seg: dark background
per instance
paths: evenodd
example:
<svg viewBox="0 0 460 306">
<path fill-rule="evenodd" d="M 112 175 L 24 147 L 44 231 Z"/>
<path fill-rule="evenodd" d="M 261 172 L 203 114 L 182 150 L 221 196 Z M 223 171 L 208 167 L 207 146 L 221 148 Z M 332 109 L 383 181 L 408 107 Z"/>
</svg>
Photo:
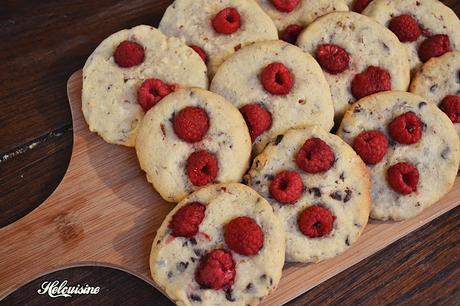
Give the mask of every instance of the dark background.
<svg viewBox="0 0 460 306">
<path fill-rule="evenodd" d="M 0 228 L 22 217 L 43 202 L 60 182 L 67 168 L 72 149 L 72 132 L 71 117 L 66 95 L 66 81 L 73 72 L 83 67 L 85 60 L 103 39 L 114 32 L 140 24 L 157 25 L 165 9 L 173 1 L 135 0 L 118 1 L 110 0 L 88 1 L 18 1 L 0 0 Z M 294 301 L 291 305 L 318 304 L 349 304 L 353 303 L 376 304 L 412 303 L 454 305 L 460 302 L 460 208 L 456 208 L 382 251 L 315 288 Z M 44 305 L 49 303 L 84 305 L 162 305 L 167 303 L 150 285 L 122 271 L 100 267 L 81 267 L 57 272 L 32 282 L 0 302 L 6 305 Z M 70 284 L 85 283 L 102 286 L 102 293 L 95 296 L 83 296 L 70 299 L 52 299 L 36 294 L 42 281 L 51 279 L 68 280 Z M 444 2 L 460 13 L 460 0 L 449 0 Z"/>
</svg>

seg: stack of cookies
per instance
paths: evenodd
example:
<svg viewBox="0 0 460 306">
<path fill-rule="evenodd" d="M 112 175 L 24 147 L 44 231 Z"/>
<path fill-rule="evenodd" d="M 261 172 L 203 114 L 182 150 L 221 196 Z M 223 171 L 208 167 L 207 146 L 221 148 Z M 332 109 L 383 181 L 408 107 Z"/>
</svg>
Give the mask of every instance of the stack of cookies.
<svg viewBox="0 0 460 306">
<path fill-rule="evenodd" d="M 90 129 L 108 142 L 135 148 L 140 165 L 155 190 L 168 202 L 177 203 L 157 232 L 151 251 L 150 266 L 153 279 L 178 305 L 255 305 L 277 287 L 285 261 L 314 263 L 339 255 L 359 239 L 369 219 L 398 221 L 413 217 L 437 201 L 453 187 L 460 161 L 460 21 L 452 11 L 437 0 L 400 1 L 394 0 L 219 0 L 176 0 L 166 11 L 158 29 L 143 25 L 116 33 L 104 40 L 88 59 L 83 71 L 82 109 Z"/>
</svg>

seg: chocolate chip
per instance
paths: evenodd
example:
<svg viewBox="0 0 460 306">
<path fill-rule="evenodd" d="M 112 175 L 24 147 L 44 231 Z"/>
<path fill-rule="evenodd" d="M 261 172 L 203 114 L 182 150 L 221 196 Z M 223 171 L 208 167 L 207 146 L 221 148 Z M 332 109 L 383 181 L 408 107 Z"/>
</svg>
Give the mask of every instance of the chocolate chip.
<svg viewBox="0 0 460 306">
<path fill-rule="evenodd" d="M 124 83 L 127 83 L 129 79 L 125 78 L 124 79 Z"/>
<path fill-rule="evenodd" d="M 284 136 L 285 135 L 279 135 L 276 137 L 275 144 L 276 145 L 278 145 L 283 140 Z"/>
<path fill-rule="evenodd" d="M 446 160 L 447 158 L 448 160 L 449 151 L 450 153 L 450 149 L 451 148 L 447 147 L 441 152 L 441 157 Z"/>
<path fill-rule="evenodd" d="M 267 174 L 264 176 L 266 180 L 272 181 L 274 178 L 274 176 L 269 174 Z"/>
<path fill-rule="evenodd" d="M 225 187 L 221 187 L 221 191 L 226 192 L 227 190 L 227 188 Z"/>
<path fill-rule="evenodd" d="M 202 300 L 200 296 L 198 295 L 192 294 L 191 293 L 190 298 L 192 301 L 196 301 L 201 302 Z"/>
<path fill-rule="evenodd" d="M 264 280 L 268 277 L 266 276 L 268 275 L 264 274 L 260 276 L 260 279 L 264 281 L 266 281 Z"/>
<path fill-rule="evenodd" d="M 316 197 L 321 197 L 322 195 L 321 189 L 316 187 L 315 187 L 308 189 L 308 191 L 309 193 L 314 195 Z"/>
<path fill-rule="evenodd" d="M 184 247 L 188 246 L 188 241 L 187 240 L 183 242 L 182 247 Z"/>
<path fill-rule="evenodd" d="M 426 104 L 428 103 L 423 101 L 418 104 L 419 109 L 420 109 L 425 106 L 428 105 Z"/>
<path fill-rule="evenodd" d="M 252 290 L 253 286 L 253 285 L 254 284 L 250 283 L 246 286 L 246 290 L 248 291 Z"/>
<path fill-rule="evenodd" d="M 110 90 L 111 89 L 113 85 L 111 83 L 107 88 L 107 90 Z"/>
<path fill-rule="evenodd" d="M 331 192 L 330 197 L 333 199 L 338 201 L 342 201 L 342 195 L 340 191 L 336 191 L 332 193 Z"/>
<path fill-rule="evenodd" d="M 182 273 L 183 272 L 188 268 L 189 262 L 181 262 L 177 263 L 176 267 L 178 271 Z"/>
<path fill-rule="evenodd" d="M 190 259 L 192 262 L 193 264 L 197 259 L 196 258 L 192 257 L 190 257 Z"/>
<path fill-rule="evenodd" d="M 235 46 L 234 45 L 234 50 L 235 52 L 241 49 L 242 46 L 241 43 L 239 44 Z"/>
<path fill-rule="evenodd" d="M 173 274 L 172 271 L 169 271 L 167 275 L 168 278 L 172 278 Z"/>
<path fill-rule="evenodd" d="M 344 128 L 343 130 L 342 128 L 343 133 L 348 134 L 352 132 Z"/>
<path fill-rule="evenodd" d="M 343 171 L 342 173 L 341 172 L 339 179 L 340 177 L 340 181 L 341 179 L 343 183 L 345 179 L 345 175 Z"/>
<path fill-rule="evenodd" d="M 343 201 L 345 203 L 347 203 L 352 197 L 352 190 L 351 190 L 347 188 L 345 191 L 346 195 Z"/>
<path fill-rule="evenodd" d="M 194 252 L 196 256 L 201 256 L 201 250 L 197 249 L 194 249 Z"/>
<path fill-rule="evenodd" d="M 459 83 L 460 85 L 460 69 L 457 73 L 457 83 Z"/>
<path fill-rule="evenodd" d="M 304 100 L 306 99 L 302 99 L 298 100 L 298 103 L 302 105 L 304 105 L 306 101 Z"/>
<path fill-rule="evenodd" d="M 255 183 L 256 185 L 260 185 L 262 183 L 260 182 L 262 181 L 259 180 L 255 181 Z"/>
<path fill-rule="evenodd" d="M 433 92 L 438 88 L 438 84 L 435 84 L 430 87 L 430 91 Z"/>
<path fill-rule="evenodd" d="M 273 280 L 270 276 L 269 281 L 270 285 L 273 285 Z"/>
<path fill-rule="evenodd" d="M 165 136 L 166 138 L 166 133 L 164 124 L 160 124 L 160 126 L 163 136 L 163 140 Z"/>
<path fill-rule="evenodd" d="M 363 110 L 362 109 L 360 104 L 357 104 L 354 108 L 353 112 L 355 113 L 359 113 Z"/>
<path fill-rule="evenodd" d="M 197 242 L 195 238 L 190 238 L 189 240 L 192 245 L 197 245 Z"/>
<path fill-rule="evenodd" d="M 230 289 L 226 290 L 225 295 L 227 300 L 231 302 L 234 302 L 236 300 L 234 296 L 233 295 L 233 291 L 230 287 Z"/>
<path fill-rule="evenodd" d="M 385 50 L 388 51 L 390 50 L 389 46 L 384 42 L 382 42 L 382 44 Z"/>
<path fill-rule="evenodd" d="M 348 235 L 345 242 L 347 246 L 350 246 L 351 244 L 349 238 L 349 237 Z"/>
</svg>

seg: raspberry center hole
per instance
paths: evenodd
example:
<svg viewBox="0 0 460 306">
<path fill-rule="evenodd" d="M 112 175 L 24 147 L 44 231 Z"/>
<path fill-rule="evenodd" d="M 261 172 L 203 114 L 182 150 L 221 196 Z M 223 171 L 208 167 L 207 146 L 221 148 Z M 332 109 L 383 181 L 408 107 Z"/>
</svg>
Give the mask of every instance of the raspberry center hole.
<svg viewBox="0 0 460 306">
<path fill-rule="evenodd" d="M 231 14 L 227 14 L 226 19 L 227 22 L 230 23 L 234 23 L 235 21 L 232 15 Z"/>
<path fill-rule="evenodd" d="M 280 85 L 283 85 L 284 84 L 284 80 L 282 75 L 278 72 L 277 74 L 276 72 L 275 78 L 275 82 Z"/>
<path fill-rule="evenodd" d="M 154 96 L 158 96 L 159 94 L 156 88 L 155 87 L 151 87 L 149 91 L 150 94 Z"/>
<path fill-rule="evenodd" d="M 288 188 L 289 182 L 287 180 L 283 180 L 280 182 L 279 189 L 283 191 L 284 191 Z"/>
<path fill-rule="evenodd" d="M 206 164 L 202 167 L 201 172 L 208 175 L 209 173 L 209 168 L 207 164 Z"/>
<path fill-rule="evenodd" d="M 315 225 L 313 225 L 315 229 L 316 229 L 320 230 L 322 226 L 321 222 L 317 221 L 317 222 L 313 224 Z"/>
</svg>

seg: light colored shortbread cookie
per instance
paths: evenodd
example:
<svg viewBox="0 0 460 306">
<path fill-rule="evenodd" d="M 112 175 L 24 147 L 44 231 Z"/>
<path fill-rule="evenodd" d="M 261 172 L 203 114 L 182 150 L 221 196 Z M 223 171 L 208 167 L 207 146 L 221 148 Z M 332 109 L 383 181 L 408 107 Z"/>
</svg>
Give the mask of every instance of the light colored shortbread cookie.
<svg viewBox="0 0 460 306">
<path fill-rule="evenodd" d="M 175 303 L 179 305 L 256 305 L 276 287 L 280 279 L 284 262 L 285 242 L 282 227 L 267 201 L 250 188 L 241 184 L 222 184 L 208 186 L 189 196 L 177 205 L 165 219 L 154 240 L 150 257 L 150 267 L 153 278 Z M 258 249 L 255 254 L 241 255 L 238 250 L 228 243 L 229 236 L 242 239 L 229 241 L 237 246 L 244 245 L 254 247 L 254 237 L 254 226 L 259 232 Z M 221 266 L 206 269 L 205 265 L 211 254 L 215 264 L 220 260 Z M 183 218 L 193 210 L 194 220 Z M 249 217 L 252 221 L 251 228 L 247 225 Z M 225 268 L 226 276 L 220 270 Z M 241 218 L 247 219 L 241 223 Z M 240 222 L 234 222 L 238 218 Z"/>
<path fill-rule="evenodd" d="M 328 85 L 318 64 L 312 57 L 297 47 L 281 41 L 268 41 L 255 44 L 244 48 L 234 55 L 220 67 L 211 84 L 211 90 L 220 94 L 232 103 L 243 112 L 251 131 L 259 124 L 250 120 L 260 120 L 260 116 L 253 118 L 245 112 L 243 107 L 252 104 L 256 104 L 262 107 L 271 114 L 271 125 L 267 125 L 265 131 L 259 131 L 261 136 L 253 135 L 255 153 L 261 152 L 269 140 L 291 128 L 304 126 L 308 124 L 316 124 L 327 130 L 332 129 L 334 112 Z M 288 86 L 289 91 L 284 94 L 272 94 L 264 87 L 264 71 L 268 71 L 270 66 L 275 67 L 275 78 L 282 77 L 284 68 L 276 68 L 280 64 L 287 68 L 292 79 L 292 88 Z M 289 83 L 290 82 L 283 79 L 279 82 Z"/>
<path fill-rule="evenodd" d="M 418 23 L 421 31 L 419 36 L 414 37 L 408 41 L 403 41 L 404 46 L 409 56 L 410 65 L 413 72 L 416 72 L 422 64 L 419 54 L 420 45 L 429 37 L 435 35 L 443 34 L 449 37 L 451 49 L 460 51 L 460 20 L 452 10 L 440 1 L 436 0 L 419 0 L 415 1 L 387 0 L 373 0 L 362 13 L 374 19 L 388 28 L 392 20 L 397 17 L 403 15 L 409 15 L 414 18 L 415 22 Z M 403 31 L 413 32 L 409 27 L 407 21 L 398 27 Z M 434 48 L 429 45 L 428 49 Z"/>
<path fill-rule="evenodd" d="M 205 53 L 207 58 L 209 73 L 212 76 L 220 65 L 230 56 L 242 47 L 258 41 L 278 39 L 276 27 L 273 22 L 257 4 L 254 0 L 176 0 L 166 11 L 160 23 L 159 28 L 166 35 L 178 37 L 191 46 L 196 46 L 202 49 Z M 213 25 L 213 21 L 220 12 L 222 17 L 227 19 L 231 25 L 220 23 L 227 33 L 218 33 Z M 222 11 L 230 7 L 234 12 L 226 11 Z M 235 16 L 235 9 L 239 17 Z M 233 24 L 238 21 L 239 26 Z"/>
<path fill-rule="evenodd" d="M 140 122 L 144 115 L 144 110 L 138 102 L 138 91 L 144 81 L 148 79 L 158 79 L 168 84 L 173 84 L 177 87 L 185 87 L 189 86 L 207 88 L 208 84 L 206 67 L 199 56 L 190 48 L 175 38 L 168 38 L 153 27 L 142 25 L 131 29 L 119 31 L 106 39 L 100 44 L 88 59 L 83 69 L 82 110 L 91 131 L 98 133 L 106 142 L 128 146 L 134 146 L 136 135 Z M 144 55 L 141 63 L 129 68 L 120 67 L 114 60 L 114 54 L 121 43 L 126 41 L 137 44 Z"/>
<path fill-rule="evenodd" d="M 417 74 L 413 80 L 410 87 L 410 91 L 423 97 L 435 103 L 446 111 L 446 107 L 442 103 L 447 96 L 458 96 L 459 102 L 460 104 L 460 52 L 450 52 L 438 58 L 433 58 L 423 65 L 421 70 Z M 460 135 L 460 123 L 454 121 L 454 125 L 459 135 Z M 459 112 L 454 110 L 457 114 Z"/>
<path fill-rule="evenodd" d="M 344 0 L 318 0 L 314 1 L 306 0 L 300 0 L 297 6 L 289 12 L 286 12 L 284 8 L 279 9 L 273 4 L 274 0 L 256 0 L 259 4 L 272 19 L 277 27 L 279 32 L 281 32 L 286 29 L 286 27 L 292 24 L 300 25 L 301 27 L 305 27 L 319 17 L 331 12 L 338 11 L 347 11 L 349 10 Z M 281 3 L 284 1 L 277 1 Z"/>
<path fill-rule="evenodd" d="M 286 260 L 300 262 L 317 262 L 340 254 L 356 241 L 362 232 L 368 221 L 370 208 L 370 179 L 366 166 L 353 150 L 340 138 L 323 130 L 316 126 L 300 129 L 292 129 L 278 136 L 276 140 L 270 142 L 262 153 L 255 160 L 247 178 L 250 185 L 269 201 L 283 225 L 286 236 Z M 328 162 L 328 169 L 323 167 L 322 172 L 313 173 L 311 169 L 301 169 L 298 162 L 299 154 L 305 147 L 309 147 L 303 158 L 308 157 L 313 168 L 315 164 Z M 305 220 L 301 221 L 303 212 Z M 330 160 L 326 160 L 329 152 Z M 305 227 L 302 231 L 301 224 Z M 330 151 L 324 147 L 329 147 Z"/>
<path fill-rule="evenodd" d="M 360 100 L 347 111 L 340 127 L 338 133 L 347 143 L 352 144 L 355 149 L 366 152 L 367 158 L 380 156 L 369 165 L 372 178 L 372 204 L 371 217 L 382 220 L 403 220 L 414 216 L 437 201 L 450 190 L 456 177 L 460 158 L 460 143 L 454 127 L 449 118 L 432 103 L 414 94 L 403 92 L 388 92 L 373 95 Z M 368 132 L 376 133 L 379 135 L 358 136 Z M 387 146 L 381 145 L 386 142 Z"/>
<path fill-rule="evenodd" d="M 372 93 L 391 89 L 396 90 L 407 90 L 410 80 L 410 71 L 406 51 L 393 33 L 377 22 L 365 16 L 351 12 L 335 12 L 319 18 L 313 23 L 299 36 L 298 44 L 301 48 L 315 56 L 322 66 L 331 90 L 332 98 L 335 104 L 335 113 L 338 120 L 350 105 L 368 92 Z M 336 69 L 332 73 L 318 58 L 318 51 L 321 47 L 326 49 L 320 55 Z M 355 94 L 353 88 L 353 82 L 366 72 L 368 76 L 363 76 L 356 82 Z M 379 70 L 384 76 L 373 76 L 374 71 L 369 69 Z M 342 66 L 338 69 L 336 63 L 337 59 L 341 60 Z M 337 53 L 337 47 L 341 49 L 343 56 Z"/>
<path fill-rule="evenodd" d="M 140 126 L 136 144 L 136 151 L 141 167 L 146 173 L 148 180 L 166 201 L 177 202 L 200 187 L 212 183 L 239 182 L 248 168 L 251 151 L 251 142 L 247 127 L 242 116 L 234 106 L 218 95 L 202 89 L 193 88 L 179 90 L 167 96 L 153 109 L 147 112 Z"/>
</svg>

